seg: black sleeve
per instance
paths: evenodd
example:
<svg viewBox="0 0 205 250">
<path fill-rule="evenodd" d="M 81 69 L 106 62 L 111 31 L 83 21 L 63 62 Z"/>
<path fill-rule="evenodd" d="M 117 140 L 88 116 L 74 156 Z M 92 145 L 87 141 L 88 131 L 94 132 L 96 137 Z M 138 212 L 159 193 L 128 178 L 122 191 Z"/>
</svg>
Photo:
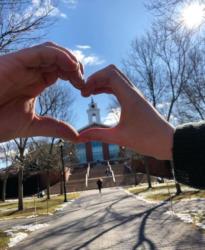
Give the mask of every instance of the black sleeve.
<svg viewBox="0 0 205 250">
<path fill-rule="evenodd" d="M 199 189 L 205 189 L 205 122 L 200 122 L 198 123 L 190 123 L 178 126 L 175 131 L 174 135 L 173 148 L 173 156 L 174 174 L 177 181 L 193 187 Z"/>
</svg>

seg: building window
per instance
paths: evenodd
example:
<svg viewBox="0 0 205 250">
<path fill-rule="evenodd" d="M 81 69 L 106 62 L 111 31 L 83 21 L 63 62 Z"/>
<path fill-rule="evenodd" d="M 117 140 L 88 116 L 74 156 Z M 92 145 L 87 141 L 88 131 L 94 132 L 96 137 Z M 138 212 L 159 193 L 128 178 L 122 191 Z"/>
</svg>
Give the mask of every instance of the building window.
<svg viewBox="0 0 205 250">
<path fill-rule="evenodd" d="M 114 159 L 119 158 L 119 154 L 120 150 L 119 151 L 119 146 L 114 144 L 109 144 L 109 151 L 110 159 Z"/>
<path fill-rule="evenodd" d="M 100 142 L 95 141 L 95 142 L 90 143 L 92 144 L 93 160 L 93 161 L 102 160 L 103 160 L 103 152 L 102 143 Z"/>
<path fill-rule="evenodd" d="M 78 160 L 80 163 L 84 163 L 87 162 L 86 155 L 86 151 L 85 144 L 81 143 L 79 144 L 77 144 L 76 147 L 76 155 L 78 159 Z"/>
<path fill-rule="evenodd" d="M 97 118 L 96 114 L 93 114 L 92 117 L 92 121 L 93 123 L 97 123 Z"/>
</svg>

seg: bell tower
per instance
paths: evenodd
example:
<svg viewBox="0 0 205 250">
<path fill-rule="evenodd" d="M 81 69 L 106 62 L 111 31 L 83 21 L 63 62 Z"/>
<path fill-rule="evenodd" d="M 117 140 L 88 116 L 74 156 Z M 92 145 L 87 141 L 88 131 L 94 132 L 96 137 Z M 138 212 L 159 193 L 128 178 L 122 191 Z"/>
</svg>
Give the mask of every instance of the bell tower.
<svg viewBox="0 0 205 250">
<path fill-rule="evenodd" d="M 91 99 L 91 103 L 89 104 L 89 108 L 87 109 L 88 119 L 89 125 L 93 124 L 94 123 L 101 124 L 100 114 L 100 110 L 97 106 L 97 105 L 94 101 L 92 97 Z"/>
</svg>

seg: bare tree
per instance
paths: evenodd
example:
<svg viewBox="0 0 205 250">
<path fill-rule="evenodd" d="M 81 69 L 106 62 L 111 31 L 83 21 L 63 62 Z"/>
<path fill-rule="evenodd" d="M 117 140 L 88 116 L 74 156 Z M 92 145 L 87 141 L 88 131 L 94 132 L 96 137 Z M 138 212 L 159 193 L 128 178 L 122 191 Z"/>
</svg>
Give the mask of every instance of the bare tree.
<svg viewBox="0 0 205 250">
<path fill-rule="evenodd" d="M 23 210 L 24 206 L 23 208 L 23 169 L 24 155 L 26 150 L 26 146 L 28 141 L 28 138 L 21 138 L 17 139 L 14 139 L 14 141 L 16 145 L 16 159 L 15 163 L 18 167 L 18 209 L 19 211 Z"/>
<path fill-rule="evenodd" d="M 152 32 L 148 33 L 143 37 L 141 39 L 137 39 L 132 42 L 130 52 L 128 56 L 124 61 L 124 70 L 131 80 L 141 89 L 143 89 L 144 94 L 149 101 L 151 102 L 154 107 L 162 101 L 163 93 L 166 88 L 166 84 L 162 81 L 161 76 L 162 72 L 159 66 L 159 57 L 156 45 L 158 41 L 158 34 L 153 30 Z"/>
<path fill-rule="evenodd" d="M 43 116 L 47 115 L 51 115 L 53 117 L 57 119 L 63 120 L 67 122 L 72 122 L 73 114 L 72 110 L 71 109 L 74 99 L 72 93 L 69 88 L 66 88 L 63 84 L 59 82 L 59 83 L 48 88 L 42 93 L 40 95 L 38 98 L 38 104 L 37 102 L 38 109 L 37 111 L 39 115 Z M 45 159 L 47 159 L 45 165 L 47 176 L 47 198 L 50 199 L 50 185 L 49 178 L 50 172 L 53 168 L 51 162 L 52 157 L 53 159 L 53 154 L 57 154 L 54 148 L 56 141 L 57 138 L 47 138 L 47 145 L 49 145 L 48 153 L 45 152 Z M 35 140 L 35 144 L 38 145 L 38 140 Z M 56 158 L 55 156 L 54 159 Z"/>
<path fill-rule="evenodd" d="M 55 118 L 58 119 L 66 121 L 72 122 L 73 117 L 72 106 L 74 99 L 73 95 L 69 87 L 65 85 L 61 82 L 59 82 L 56 84 L 51 86 L 39 95 L 37 102 L 37 113 L 41 116 L 50 115 Z"/>
<path fill-rule="evenodd" d="M 5 162 L 6 168 L 2 171 L 2 175 L 0 177 L 2 180 L 2 190 L 1 199 L 4 203 L 6 199 L 6 191 L 7 181 L 9 174 L 10 167 L 9 169 L 10 164 L 13 162 L 13 149 L 12 151 L 13 146 L 11 141 L 8 142 L 4 143 L 3 142 L 0 146 L 0 151 L 3 157 L 2 156 L 2 160 Z"/>
<path fill-rule="evenodd" d="M 155 26 L 146 36 L 141 39 L 138 39 L 132 43 L 131 51 L 128 59 L 124 61 L 124 66 L 128 75 L 149 100 L 156 109 L 169 121 L 173 122 L 175 107 L 176 104 L 182 94 L 182 91 L 192 77 L 193 69 L 188 62 L 189 60 L 189 55 L 193 47 L 192 41 L 190 37 L 191 36 L 174 33 L 170 36 L 166 26 L 159 25 L 161 26 Z M 180 192 L 179 185 L 178 188 L 178 193 Z"/>
<path fill-rule="evenodd" d="M 199 4 L 203 9 L 203 1 L 178 0 L 153 0 L 151 1 L 147 0 L 146 2 L 145 0 L 145 5 L 149 11 L 151 11 L 155 16 L 155 20 L 158 24 L 159 25 L 166 26 L 168 33 L 171 35 L 176 32 L 178 33 L 180 32 L 184 33 L 198 37 L 202 37 L 204 40 L 204 34 L 205 20 L 203 19 L 201 23 L 197 25 L 197 27 L 190 28 L 190 29 L 186 27 L 185 21 L 183 18 L 183 12 L 186 8 L 192 4 Z"/>
<path fill-rule="evenodd" d="M 60 157 L 58 151 L 58 147 L 51 142 L 49 142 L 45 140 L 37 140 L 39 141 L 32 140 L 31 144 L 30 142 L 28 153 L 25 158 L 24 165 L 24 171 L 29 173 L 33 171 L 38 172 L 45 173 L 46 177 L 47 197 L 47 199 L 50 199 L 50 170 L 59 170 L 60 168 L 59 161 L 60 163 Z"/>
<path fill-rule="evenodd" d="M 198 4 L 204 10 L 204 5 L 203 1 L 194 2 L 187 0 L 154 0 L 152 1 L 146 1 L 145 6 L 155 15 L 154 26 L 157 26 L 157 30 L 166 28 L 166 37 L 170 37 L 172 39 L 175 37 L 180 37 L 180 40 L 183 40 L 183 44 L 185 45 L 183 54 L 186 55 L 186 67 L 184 67 L 184 76 L 187 72 L 186 83 L 182 85 L 183 93 L 177 100 L 178 106 L 177 110 L 178 114 L 178 121 L 190 121 L 194 120 L 203 119 L 204 99 L 203 95 L 204 75 L 204 35 L 205 19 L 203 18 L 201 23 L 196 27 L 190 29 L 186 27 L 183 18 L 183 10 L 193 4 Z M 184 109 L 181 107 L 183 106 L 187 107 Z"/>
<path fill-rule="evenodd" d="M 176 103 L 182 93 L 183 88 L 191 79 L 193 71 L 193 67 L 190 67 L 189 58 L 190 53 L 193 49 L 193 45 L 190 40 L 189 36 L 184 37 L 179 35 L 167 36 L 166 27 L 158 29 L 156 27 L 143 38 L 138 39 L 132 43 L 131 51 L 127 59 L 124 60 L 124 67 L 127 74 L 150 101 L 155 108 L 159 110 L 166 119 L 168 121 L 170 121 Z"/>
<path fill-rule="evenodd" d="M 46 30 L 55 20 L 52 16 L 52 19 L 51 16 L 55 8 L 51 1 L 45 0 L 38 1 L 24 0 L 2 0 L 0 3 L 0 53 L 6 53 L 14 50 L 19 49 L 34 43 L 38 41 L 45 34 Z"/>
<path fill-rule="evenodd" d="M 165 14 L 170 12 L 174 10 L 179 5 L 184 4 L 189 2 L 186 0 L 153 0 L 151 1 L 147 1 L 145 4 L 146 7 L 151 10 L 156 11 L 158 15 L 165 15 Z"/>
<path fill-rule="evenodd" d="M 154 107 L 162 101 L 162 96 L 163 91 L 166 87 L 161 81 L 160 76 L 160 72 L 159 74 L 160 69 L 158 65 L 158 54 L 156 50 L 156 42 L 157 37 L 153 36 L 151 33 L 147 33 L 143 38 L 134 40 L 131 45 L 131 50 L 128 57 L 124 62 L 124 69 L 126 73 L 133 82 L 137 84 L 139 89 L 143 90 L 145 97 L 151 102 Z M 148 188 L 152 188 L 151 180 L 149 172 L 149 167 L 147 163 L 148 161 L 147 156 L 143 156 L 143 160 L 145 167 L 147 178 Z"/>
<path fill-rule="evenodd" d="M 180 113 L 179 118 L 181 118 L 181 122 L 204 120 L 205 116 L 204 114 L 205 112 L 205 96 L 204 92 L 205 86 L 205 64 L 204 45 L 202 42 L 201 47 L 198 43 L 192 50 L 190 54 L 189 52 L 189 61 L 188 63 L 190 68 L 192 68 L 192 74 L 187 83 L 183 88 L 183 94 L 179 101 L 178 109 L 179 115 Z"/>
<path fill-rule="evenodd" d="M 41 116 L 45 116 L 50 115 L 55 118 L 60 119 L 66 121 L 71 120 L 72 116 L 71 107 L 72 102 L 73 103 L 74 99 L 70 90 L 67 86 L 67 89 L 63 84 L 59 82 L 59 83 L 48 88 L 42 93 L 40 95 L 37 100 L 37 108 L 36 112 Z M 23 172 L 25 159 L 25 154 L 28 144 L 30 140 L 29 138 L 20 138 L 14 140 L 16 144 L 17 148 L 17 156 L 19 160 L 18 184 L 18 188 L 19 192 L 18 191 L 19 202 L 18 209 L 23 211 Z M 49 145 L 49 155 L 45 152 L 45 158 L 47 162 L 46 165 L 44 161 L 44 167 L 47 166 L 47 190 L 48 198 L 50 197 L 49 192 L 49 171 L 50 159 L 53 153 L 53 146 L 56 138 L 47 139 L 51 141 L 46 143 L 50 144 Z M 38 145 L 38 140 L 35 140 L 36 145 Z"/>
<path fill-rule="evenodd" d="M 37 1 L 25 0 L 2 0 L 0 3 L 0 54 L 11 52 L 29 45 L 33 44 L 41 39 L 46 32 L 48 27 L 56 21 L 52 14 L 56 9 L 52 1 L 44 0 Z M 16 144 L 18 151 L 19 162 L 23 162 L 24 155 L 28 139 L 29 138 L 22 138 L 14 140 Z M 20 166 L 19 169 L 18 181 L 19 183 L 18 188 L 19 192 L 19 204 L 18 206 L 19 210 L 23 210 L 23 167 Z"/>
</svg>

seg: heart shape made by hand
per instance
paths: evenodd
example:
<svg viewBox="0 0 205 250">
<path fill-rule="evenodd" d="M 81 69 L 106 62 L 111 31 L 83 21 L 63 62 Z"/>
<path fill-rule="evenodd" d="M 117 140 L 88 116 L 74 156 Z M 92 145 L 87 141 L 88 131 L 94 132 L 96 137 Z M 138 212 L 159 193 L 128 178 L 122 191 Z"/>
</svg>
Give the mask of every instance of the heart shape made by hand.
<svg viewBox="0 0 205 250">
<path fill-rule="evenodd" d="M 118 100 L 121 106 L 121 113 L 119 122 L 115 127 L 109 128 L 92 128 L 82 131 L 79 136 L 78 141 L 90 141 L 94 140 L 101 141 L 111 144 L 116 144 L 128 147 L 144 155 L 154 156 L 159 159 L 171 159 L 172 155 L 172 144 L 174 129 L 153 107 L 143 96 L 140 92 L 120 70 L 113 65 L 111 65 L 91 75 L 86 82 L 85 86 L 81 91 L 83 96 L 87 97 L 88 96 L 104 93 L 113 94 Z"/>
</svg>

